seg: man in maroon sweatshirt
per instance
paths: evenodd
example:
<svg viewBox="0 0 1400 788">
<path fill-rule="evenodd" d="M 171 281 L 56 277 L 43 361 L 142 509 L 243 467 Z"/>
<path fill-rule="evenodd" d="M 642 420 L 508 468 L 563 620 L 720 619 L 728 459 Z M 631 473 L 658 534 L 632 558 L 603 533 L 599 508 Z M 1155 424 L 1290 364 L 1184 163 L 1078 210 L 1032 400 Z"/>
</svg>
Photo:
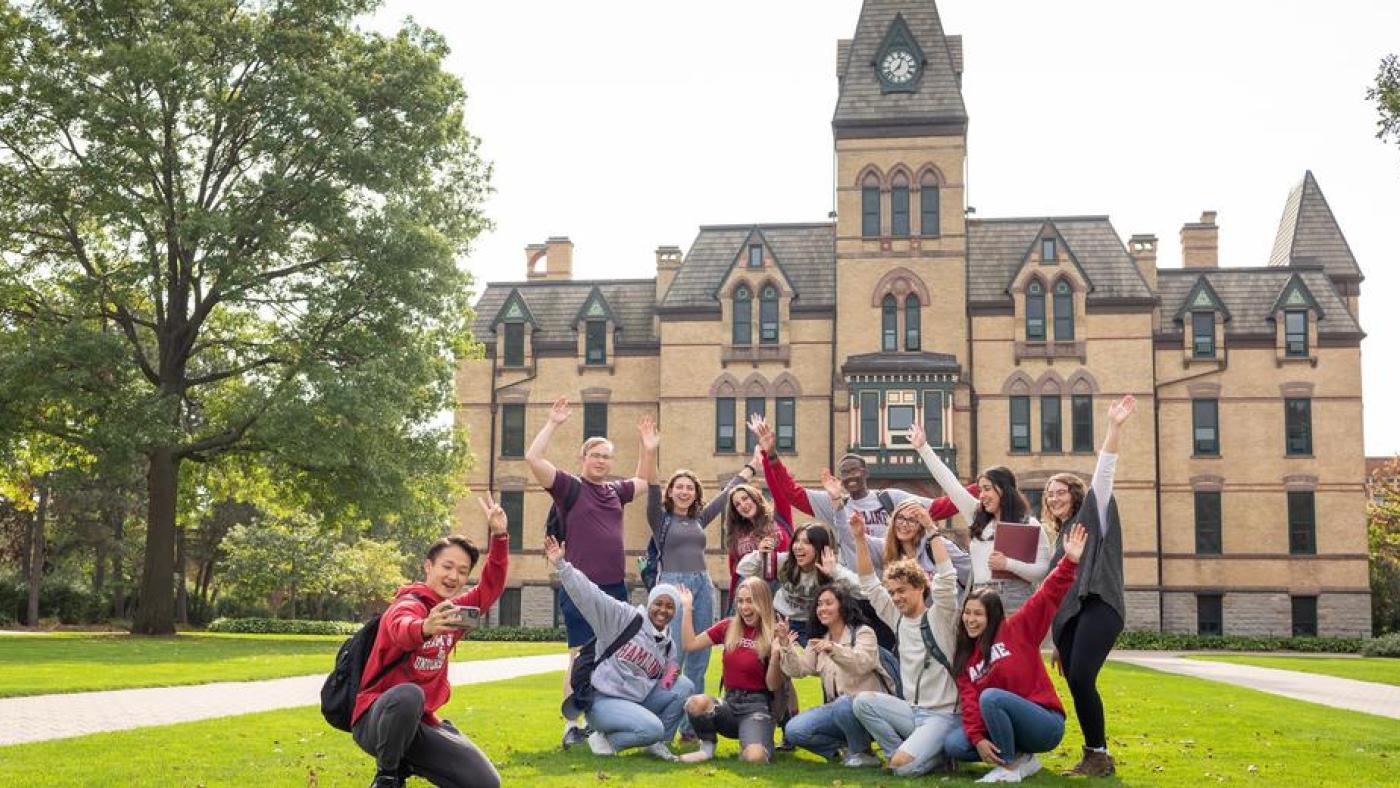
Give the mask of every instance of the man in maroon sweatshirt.
<svg viewBox="0 0 1400 788">
<path fill-rule="evenodd" d="M 477 585 L 466 591 L 468 578 L 479 557 L 479 549 L 466 537 L 456 534 L 439 539 L 429 547 L 423 564 L 424 580 L 399 589 L 393 602 L 381 618 L 374 647 L 362 674 L 376 677 L 386 665 L 393 665 L 383 676 L 359 689 L 352 718 L 352 735 L 357 745 L 376 758 L 378 771 L 371 788 L 399 788 L 411 773 L 438 785 L 497 788 L 501 778 L 485 754 L 449 722 L 435 714 L 449 699 L 448 658 L 464 631 L 456 607 L 468 606 L 487 611 L 502 593 L 507 575 L 509 544 L 506 513 L 486 493 L 479 499 L 488 521 L 488 555 Z"/>
</svg>

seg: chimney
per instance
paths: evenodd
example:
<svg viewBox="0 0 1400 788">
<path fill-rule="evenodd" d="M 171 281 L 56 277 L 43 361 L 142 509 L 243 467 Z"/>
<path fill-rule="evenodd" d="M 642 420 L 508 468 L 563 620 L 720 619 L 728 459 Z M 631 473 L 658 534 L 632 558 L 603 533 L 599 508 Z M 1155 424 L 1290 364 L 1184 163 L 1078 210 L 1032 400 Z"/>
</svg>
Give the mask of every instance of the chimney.
<svg viewBox="0 0 1400 788">
<path fill-rule="evenodd" d="M 1155 235 L 1149 234 L 1135 234 L 1130 239 L 1128 245 L 1129 254 L 1143 278 L 1154 293 L 1157 289 L 1157 239 Z"/>
<path fill-rule="evenodd" d="M 678 246 L 657 246 L 655 251 L 656 273 L 655 295 L 657 303 L 659 304 L 674 280 L 682 261 L 682 252 Z"/>
<path fill-rule="evenodd" d="M 568 237 L 557 236 L 548 238 L 547 243 L 527 245 L 525 251 L 527 262 L 527 280 L 563 281 L 571 280 L 572 256 L 573 245 Z"/>
<path fill-rule="evenodd" d="M 1183 268 L 1218 268 L 1218 237 L 1219 229 L 1216 223 L 1216 211 L 1204 211 L 1199 222 L 1183 224 L 1180 236 L 1181 240 Z"/>
</svg>

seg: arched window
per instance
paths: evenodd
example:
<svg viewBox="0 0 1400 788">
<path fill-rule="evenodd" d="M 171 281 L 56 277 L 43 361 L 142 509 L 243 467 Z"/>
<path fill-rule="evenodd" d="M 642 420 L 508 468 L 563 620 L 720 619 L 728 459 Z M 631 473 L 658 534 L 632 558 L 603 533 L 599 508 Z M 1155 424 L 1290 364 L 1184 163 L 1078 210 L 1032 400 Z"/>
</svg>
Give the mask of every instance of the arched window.
<svg viewBox="0 0 1400 788">
<path fill-rule="evenodd" d="M 1054 337 L 1056 341 L 1070 341 L 1074 339 L 1073 293 L 1069 283 L 1061 279 L 1055 284 L 1053 297 L 1054 317 Z"/>
<path fill-rule="evenodd" d="M 741 285 L 734 292 L 733 305 L 732 343 L 737 346 L 741 345 L 745 346 L 752 344 L 752 294 L 747 285 Z"/>
<path fill-rule="evenodd" d="M 910 233 L 910 190 L 908 178 L 903 173 L 897 173 L 892 180 L 891 189 L 891 235 L 897 237 L 908 237 Z"/>
<path fill-rule="evenodd" d="M 898 338 L 897 316 L 897 306 L 895 297 L 891 294 L 887 294 L 882 300 L 881 315 L 882 330 L 881 349 L 886 352 L 898 350 L 897 342 Z"/>
<path fill-rule="evenodd" d="M 862 235 L 866 237 L 876 237 L 880 235 L 881 227 L 880 204 L 880 186 L 879 179 L 873 173 L 869 173 L 862 182 L 861 196 L 862 202 Z"/>
<path fill-rule="evenodd" d="M 777 289 L 772 285 L 767 285 L 761 290 L 760 301 L 760 344 L 776 344 L 778 340 L 778 312 L 779 314 Z"/>
<path fill-rule="evenodd" d="M 1026 335 L 1027 341 L 1044 341 L 1046 337 L 1045 313 L 1046 309 L 1044 287 L 1038 280 L 1032 280 L 1026 287 Z"/>
<path fill-rule="evenodd" d="M 905 314 L 905 351 L 917 351 L 921 349 L 921 314 L 920 309 L 921 305 L 917 294 L 911 293 L 906 297 L 904 304 Z"/>
<path fill-rule="evenodd" d="M 940 236 L 939 217 L 939 189 L 937 181 L 933 173 L 927 172 L 921 177 L 920 186 L 920 234 L 924 236 Z"/>
</svg>

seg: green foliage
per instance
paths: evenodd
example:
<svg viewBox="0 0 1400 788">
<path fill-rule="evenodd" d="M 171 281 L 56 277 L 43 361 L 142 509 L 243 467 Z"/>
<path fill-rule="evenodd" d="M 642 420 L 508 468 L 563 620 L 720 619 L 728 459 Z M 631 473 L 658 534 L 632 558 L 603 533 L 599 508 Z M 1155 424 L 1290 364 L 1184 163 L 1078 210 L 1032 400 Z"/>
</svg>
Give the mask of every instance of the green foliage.
<svg viewBox="0 0 1400 788">
<path fill-rule="evenodd" d="M 39 610 L 41 620 L 49 620 L 66 625 L 78 625 L 102 623 L 108 620 L 111 603 L 110 593 L 94 593 L 89 586 L 74 583 L 63 577 L 46 577 L 40 585 Z M 15 622 L 21 620 L 27 600 L 27 586 L 22 579 L 7 575 L 0 575 L 0 624 Z"/>
<path fill-rule="evenodd" d="M 1367 508 L 1368 545 L 1370 560 L 1369 573 L 1371 593 L 1373 634 L 1380 635 L 1390 632 L 1400 632 L 1400 457 L 1392 459 L 1374 472 L 1367 485 L 1370 496 Z"/>
<path fill-rule="evenodd" d="M 1367 640 L 1362 647 L 1362 654 L 1369 657 L 1385 657 L 1400 658 L 1400 632 L 1394 632 Z"/>
<path fill-rule="evenodd" d="M 350 635 L 357 631 L 362 624 L 356 622 L 253 618 L 234 619 L 220 618 L 210 623 L 206 631 L 213 633 L 321 635 Z"/>
<path fill-rule="evenodd" d="M 1375 85 L 1368 89 L 1366 98 L 1376 103 L 1379 116 L 1378 123 L 1377 137 L 1384 140 L 1393 138 L 1400 142 L 1400 56 L 1391 53 L 1383 58 L 1379 67 Z"/>
<path fill-rule="evenodd" d="M 1146 631 L 1124 631 L 1115 643 L 1117 649 L 1138 650 L 1187 651 L 1204 650 L 1251 651 L 1292 651 L 1310 653 L 1359 653 L 1366 641 L 1360 638 L 1240 636 L 1239 635 L 1207 636 Z"/>
<path fill-rule="evenodd" d="M 562 628 L 494 626 L 479 628 L 468 634 L 465 640 L 484 641 L 517 642 L 562 642 L 566 640 L 566 631 Z"/>
<path fill-rule="evenodd" d="M 393 598 L 394 592 L 406 582 L 402 572 L 405 556 L 396 543 L 363 538 L 351 544 L 336 544 L 333 550 L 330 565 L 326 568 L 329 573 L 329 592 L 337 599 L 366 616 L 371 608 Z"/>
</svg>

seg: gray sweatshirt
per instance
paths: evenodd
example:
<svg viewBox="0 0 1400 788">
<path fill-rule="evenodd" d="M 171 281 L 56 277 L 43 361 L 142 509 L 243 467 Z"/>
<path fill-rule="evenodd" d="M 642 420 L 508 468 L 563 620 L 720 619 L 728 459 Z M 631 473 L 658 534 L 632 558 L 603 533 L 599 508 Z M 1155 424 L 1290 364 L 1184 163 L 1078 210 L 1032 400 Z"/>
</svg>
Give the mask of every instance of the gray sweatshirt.
<svg viewBox="0 0 1400 788">
<path fill-rule="evenodd" d="M 660 571 L 682 573 L 707 572 L 704 553 L 706 544 L 704 529 L 725 507 L 732 489 L 745 481 L 742 476 L 736 475 L 725 486 L 699 513 L 696 518 L 666 512 L 663 506 L 661 485 L 648 485 L 647 515 L 653 538 L 658 541 L 661 557 Z"/>
<path fill-rule="evenodd" d="M 600 694 L 641 703 L 667 671 L 668 664 L 674 660 L 676 646 L 666 637 L 659 640 L 652 634 L 650 622 L 645 620 L 634 637 L 607 660 L 596 666 L 591 679 L 592 686 Z M 635 617 L 646 614 L 646 609 L 612 598 L 566 561 L 559 561 L 556 571 L 563 588 L 595 633 L 598 652 L 606 649 L 629 625 Z"/>
</svg>

